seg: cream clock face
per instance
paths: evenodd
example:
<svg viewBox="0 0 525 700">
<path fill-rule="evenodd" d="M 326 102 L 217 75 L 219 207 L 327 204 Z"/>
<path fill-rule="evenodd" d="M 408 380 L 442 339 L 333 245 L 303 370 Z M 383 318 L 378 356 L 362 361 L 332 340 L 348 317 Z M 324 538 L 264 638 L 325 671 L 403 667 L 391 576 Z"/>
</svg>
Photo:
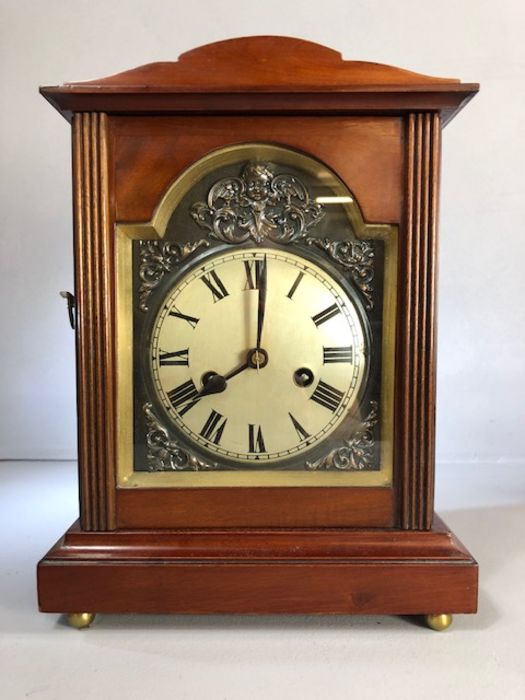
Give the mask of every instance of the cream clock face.
<svg viewBox="0 0 525 700">
<path fill-rule="evenodd" d="M 160 401 L 173 422 L 188 440 L 219 457 L 238 462 L 276 463 L 310 450 L 328 437 L 354 408 L 365 379 L 367 362 L 366 336 L 356 306 L 340 284 L 322 268 L 300 256 L 274 249 L 250 248 L 215 255 L 189 271 L 167 294 L 155 319 L 148 351 L 154 386 Z"/>
</svg>

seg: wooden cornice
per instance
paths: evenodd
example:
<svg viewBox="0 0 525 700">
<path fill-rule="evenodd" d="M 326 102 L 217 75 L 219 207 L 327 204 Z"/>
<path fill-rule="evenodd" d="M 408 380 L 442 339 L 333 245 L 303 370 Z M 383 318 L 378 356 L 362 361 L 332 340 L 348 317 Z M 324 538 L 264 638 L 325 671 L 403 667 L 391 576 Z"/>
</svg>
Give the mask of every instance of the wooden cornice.
<svg viewBox="0 0 525 700">
<path fill-rule="evenodd" d="M 182 54 L 176 62 L 151 63 L 107 77 L 83 82 L 69 82 L 59 86 L 42 87 L 39 92 L 69 120 L 74 111 L 118 113 L 310 113 L 401 113 L 417 110 L 434 110 L 442 113 L 445 123 L 479 90 L 478 84 L 465 84 L 456 79 L 431 77 L 387 65 L 360 61 L 345 61 L 338 52 L 315 43 L 294 38 L 270 36 L 254 36 L 227 40 L 206 45 Z"/>
</svg>

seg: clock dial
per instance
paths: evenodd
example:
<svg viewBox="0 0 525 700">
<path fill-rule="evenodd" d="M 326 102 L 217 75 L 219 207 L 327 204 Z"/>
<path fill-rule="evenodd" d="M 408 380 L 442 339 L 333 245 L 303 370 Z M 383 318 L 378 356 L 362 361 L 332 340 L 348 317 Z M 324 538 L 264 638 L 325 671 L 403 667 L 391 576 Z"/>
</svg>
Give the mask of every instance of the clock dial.
<svg viewBox="0 0 525 700">
<path fill-rule="evenodd" d="M 189 440 L 215 455 L 239 462 L 276 463 L 312 449 L 331 434 L 354 407 L 366 374 L 365 333 L 355 304 L 340 284 L 320 266 L 297 255 L 272 249 L 253 248 L 217 254 L 184 275 L 165 297 L 154 322 L 148 354 L 155 390 L 170 419 Z"/>
</svg>

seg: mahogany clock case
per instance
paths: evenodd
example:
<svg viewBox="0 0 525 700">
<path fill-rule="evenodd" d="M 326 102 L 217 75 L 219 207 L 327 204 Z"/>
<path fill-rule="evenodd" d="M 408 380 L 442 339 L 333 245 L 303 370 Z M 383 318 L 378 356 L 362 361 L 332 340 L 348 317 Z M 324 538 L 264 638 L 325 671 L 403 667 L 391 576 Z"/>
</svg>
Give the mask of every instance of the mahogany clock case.
<svg viewBox="0 0 525 700">
<path fill-rule="evenodd" d="M 475 612 L 477 603 L 477 562 L 433 513 L 435 376 L 435 316 L 437 213 L 441 129 L 476 92 L 479 86 L 448 79 L 432 78 L 385 66 L 343 60 L 336 52 L 308 42 L 278 37 L 254 37 L 211 44 L 181 56 L 178 62 L 149 65 L 101 80 L 40 89 L 43 95 L 72 123 L 73 154 L 76 333 L 78 387 L 80 519 L 38 564 L 39 609 L 46 612 L 314 612 L 413 614 Z M 385 486 L 236 486 L 127 488 L 118 478 L 119 432 L 118 262 L 117 225 L 149 224 L 169 186 L 196 161 L 213 151 L 236 143 L 276 143 L 308 154 L 334 171 L 358 202 L 364 221 L 397 228 L 397 279 L 392 402 L 392 480 Z M 281 58 L 279 65 L 266 59 L 277 51 Z"/>
</svg>

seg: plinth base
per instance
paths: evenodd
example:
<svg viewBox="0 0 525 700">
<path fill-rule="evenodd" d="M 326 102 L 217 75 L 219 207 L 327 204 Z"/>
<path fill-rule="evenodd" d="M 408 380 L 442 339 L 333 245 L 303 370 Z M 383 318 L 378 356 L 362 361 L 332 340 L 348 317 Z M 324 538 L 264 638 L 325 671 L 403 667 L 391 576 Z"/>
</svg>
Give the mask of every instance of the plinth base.
<svg viewBox="0 0 525 700">
<path fill-rule="evenodd" d="M 475 613 L 477 608 L 477 564 L 470 554 L 437 517 L 431 531 L 317 529 L 279 530 L 185 530 L 82 532 L 76 522 L 38 564 L 39 609 L 43 612 L 66 613 L 155 613 L 360 614 L 440 615 L 456 613 Z"/>
</svg>

